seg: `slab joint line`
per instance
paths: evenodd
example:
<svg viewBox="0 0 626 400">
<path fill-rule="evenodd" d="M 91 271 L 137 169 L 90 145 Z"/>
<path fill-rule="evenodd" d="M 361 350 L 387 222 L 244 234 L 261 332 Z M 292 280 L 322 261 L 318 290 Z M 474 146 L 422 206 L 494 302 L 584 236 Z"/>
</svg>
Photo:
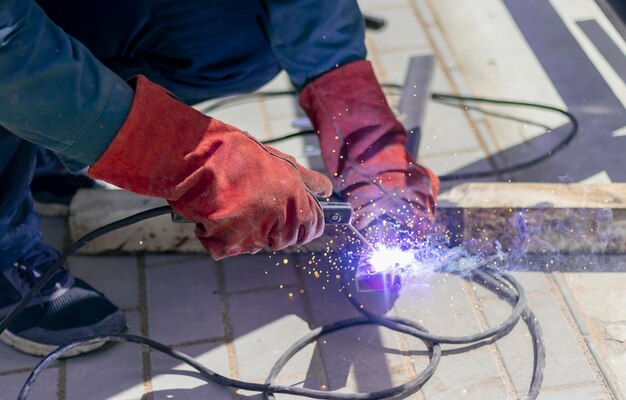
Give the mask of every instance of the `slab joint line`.
<svg viewBox="0 0 626 400">
<path fill-rule="evenodd" d="M 569 312 L 570 316 L 574 322 L 576 330 L 582 339 L 585 346 L 603 382 L 613 399 L 618 400 L 625 400 L 611 379 L 611 374 L 610 370 L 605 363 L 602 356 L 592 341 L 591 333 L 586 324 L 581 317 L 572 294 L 563 279 L 559 274 L 555 273 L 551 275 L 552 281 L 560 293 L 565 306 Z"/>
</svg>

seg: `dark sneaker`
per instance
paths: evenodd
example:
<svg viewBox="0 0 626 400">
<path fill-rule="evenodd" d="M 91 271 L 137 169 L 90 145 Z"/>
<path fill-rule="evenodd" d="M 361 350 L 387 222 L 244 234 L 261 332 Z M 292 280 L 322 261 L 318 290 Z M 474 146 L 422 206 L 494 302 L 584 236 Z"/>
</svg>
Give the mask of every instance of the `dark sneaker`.
<svg viewBox="0 0 626 400">
<path fill-rule="evenodd" d="M 0 335 L 0 340 L 11 347 L 28 354 L 39 356 L 46 355 L 61 345 L 79 337 L 107 333 L 122 332 L 126 330 L 126 322 L 124 314 L 102 294 L 83 281 L 72 276 L 64 267 L 55 274 L 18 318 Z M 54 262 L 59 256 L 58 251 L 42 244 L 27 256 L 13 265 L 0 271 L 0 319 L 5 317 L 31 288 L 34 283 Z M 65 358 L 94 350 L 104 344 L 100 343 L 77 348 L 65 354 Z"/>
<path fill-rule="evenodd" d="M 79 189 L 86 189 L 100 187 L 95 181 L 84 175 L 74 175 L 67 173 L 53 173 L 49 174 L 35 175 L 31 181 L 30 188 L 34 201 L 34 207 L 36 212 L 43 216 L 52 217 L 66 216 L 69 211 L 69 206 L 73 197 Z"/>
</svg>

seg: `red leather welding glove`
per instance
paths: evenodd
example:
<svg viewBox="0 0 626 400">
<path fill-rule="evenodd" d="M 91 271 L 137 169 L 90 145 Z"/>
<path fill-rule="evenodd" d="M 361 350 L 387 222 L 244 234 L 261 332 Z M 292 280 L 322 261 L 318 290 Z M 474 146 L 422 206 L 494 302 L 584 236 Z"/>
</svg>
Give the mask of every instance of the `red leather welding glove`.
<svg viewBox="0 0 626 400">
<path fill-rule="evenodd" d="M 434 219 L 434 210 L 439 181 L 432 171 L 418 164 L 405 148 L 407 134 L 390 109 L 369 62 L 365 61 L 356 61 L 330 71 L 319 77 L 305 87 L 300 96 L 300 104 L 309 116 L 319 135 L 322 157 L 334 184 L 344 198 L 351 203 L 355 211 L 354 226 L 371 240 L 393 240 L 393 238 L 381 238 L 377 231 L 372 230 L 372 226 L 380 226 L 380 222 L 389 220 L 397 222 L 417 238 L 422 236 Z"/>
<path fill-rule="evenodd" d="M 266 246 L 278 250 L 296 243 L 304 243 L 321 235 L 324 225 L 323 213 L 314 195 L 328 196 L 332 189 L 330 181 L 322 175 L 300 166 L 293 158 L 259 142 L 250 135 L 220 121 L 206 116 L 177 100 L 162 88 L 140 75 L 136 80 L 134 99 L 127 119 L 105 152 L 89 170 L 88 175 L 136 193 L 163 198 L 181 215 L 197 223 L 196 236 L 215 259 L 245 253 L 253 253 Z"/>
</svg>

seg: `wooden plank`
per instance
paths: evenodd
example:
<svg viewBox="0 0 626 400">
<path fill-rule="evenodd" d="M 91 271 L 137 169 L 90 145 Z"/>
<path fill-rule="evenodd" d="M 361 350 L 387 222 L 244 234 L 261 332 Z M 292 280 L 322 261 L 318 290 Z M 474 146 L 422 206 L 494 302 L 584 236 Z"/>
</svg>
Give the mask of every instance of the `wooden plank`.
<svg viewBox="0 0 626 400">
<path fill-rule="evenodd" d="M 603 208 L 618 209 L 626 208 L 626 184 L 622 183 L 600 184 L 565 184 L 543 183 L 520 183 L 495 182 L 491 183 L 469 183 L 456 186 L 440 196 L 438 203 L 439 208 L 491 209 L 496 208 L 535 208 L 539 209 L 552 208 L 582 208 L 599 209 Z"/>
<path fill-rule="evenodd" d="M 159 216 L 131 226 L 114 231 L 88 244 L 81 249 L 81 253 L 87 254 L 110 253 L 143 252 L 166 252 L 199 253 L 204 251 L 201 245 L 194 237 L 194 224 L 175 224 L 171 222 L 170 216 Z M 120 190 L 105 190 L 83 189 L 78 192 L 73 199 L 70 208 L 69 224 L 71 240 L 75 241 L 87 233 L 99 227 L 144 210 L 167 204 L 161 199 L 151 198 Z"/>
</svg>

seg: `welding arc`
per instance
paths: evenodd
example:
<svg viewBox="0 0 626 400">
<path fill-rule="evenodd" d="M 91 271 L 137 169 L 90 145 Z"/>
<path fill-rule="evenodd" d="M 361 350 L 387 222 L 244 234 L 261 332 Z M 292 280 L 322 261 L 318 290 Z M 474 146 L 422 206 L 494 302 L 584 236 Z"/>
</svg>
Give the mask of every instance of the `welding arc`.
<svg viewBox="0 0 626 400">
<path fill-rule="evenodd" d="M 364 317 L 345 320 L 317 328 L 290 347 L 286 352 L 274 365 L 265 383 L 261 384 L 233 379 L 221 375 L 204 366 L 189 356 L 151 339 L 139 336 L 121 333 L 105 334 L 77 339 L 57 349 L 44 358 L 29 375 L 18 396 L 18 400 L 25 400 L 36 380 L 45 369 L 69 350 L 82 345 L 106 342 L 129 342 L 143 345 L 181 361 L 198 371 L 203 378 L 221 385 L 263 393 L 266 400 L 274 399 L 273 393 L 282 393 L 314 398 L 333 400 L 368 400 L 383 399 L 412 393 L 418 390 L 434 374 L 442 354 L 441 343 L 461 343 L 479 345 L 484 340 L 488 339 L 492 342 L 510 332 L 522 315 L 533 338 L 534 362 L 531 386 L 526 399 L 536 399 L 542 382 L 545 357 L 540 326 L 527 306 L 523 289 L 512 277 L 504 275 L 499 277 L 489 270 L 473 270 L 469 276 L 464 277 L 482 285 L 506 300 L 514 306 L 512 316 L 499 326 L 483 333 L 457 338 L 429 334 L 425 328 L 413 321 L 401 318 L 377 316 L 364 309 L 350 291 L 346 290 L 347 297 L 354 306 Z M 274 380 L 288 361 L 301 350 L 321 337 L 330 333 L 355 326 L 372 324 L 382 326 L 392 330 L 411 335 L 423 341 L 429 350 L 429 365 L 414 379 L 406 383 L 390 388 L 368 393 L 343 393 L 273 384 Z M 36 281 L 33 287 L 20 303 L 0 324 L 0 333 L 4 330 L 68 258 L 89 242 L 107 233 L 146 219 L 173 212 L 169 206 L 163 206 L 139 213 L 106 225 L 87 234 L 70 246 L 44 275 Z"/>
</svg>

